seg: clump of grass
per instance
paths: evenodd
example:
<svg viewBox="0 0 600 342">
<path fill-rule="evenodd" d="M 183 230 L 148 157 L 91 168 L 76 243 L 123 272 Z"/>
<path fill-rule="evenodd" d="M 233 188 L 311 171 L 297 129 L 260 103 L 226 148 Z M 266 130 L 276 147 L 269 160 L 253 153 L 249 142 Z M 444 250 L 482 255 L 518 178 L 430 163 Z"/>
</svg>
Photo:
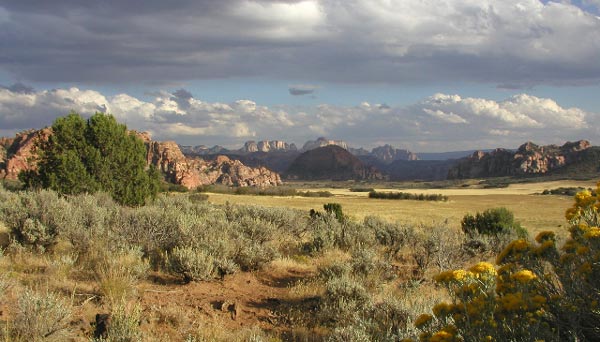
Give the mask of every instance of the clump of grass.
<svg viewBox="0 0 600 342">
<path fill-rule="evenodd" d="M 127 305 L 122 302 L 114 306 L 111 313 L 110 322 L 107 328 L 106 337 L 97 338 L 92 340 L 92 342 L 139 342 L 143 341 L 143 335 L 140 327 L 140 323 L 142 316 L 142 308 L 138 305 Z"/>
<path fill-rule="evenodd" d="M 111 256 L 105 254 L 96 264 L 96 270 L 95 274 L 100 290 L 106 301 L 112 305 L 120 303 L 135 294 L 137 281 L 145 276 L 149 268 L 148 262 L 142 258 L 142 254 L 140 250 L 136 248 L 132 248 Z"/>
</svg>

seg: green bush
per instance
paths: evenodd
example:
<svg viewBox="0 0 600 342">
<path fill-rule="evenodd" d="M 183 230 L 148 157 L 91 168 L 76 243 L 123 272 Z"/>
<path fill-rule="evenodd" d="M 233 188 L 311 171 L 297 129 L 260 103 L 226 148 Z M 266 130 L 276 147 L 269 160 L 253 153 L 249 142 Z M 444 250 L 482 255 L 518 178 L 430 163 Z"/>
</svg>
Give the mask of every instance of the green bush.
<svg viewBox="0 0 600 342">
<path fill-rule="evenodd" d="M 464 233 L 473 238 L 476 234 L 485 235 L 498 236 L 500 235 L 514 233 L 519 237 L 523 237 L 527 236 L 526 230 L 520 226 L 519 222 L 515 222 L 513 213 L 505 208 L 492 208 L 481 213 L 477 212 L 475 216 L 468 214 L 464 216 L 461 222 L 461 226 Z"/>
<path fill-rule="evenodd" d="M 118 123 L 113 116 L 100 113 L 96 113 L 86 121 L 78 114 L 72 113 L 55 120 L 52 126 L 52 133 L 47 141 L 39 141 L 37 152 L 38 169 L 23 172 L 18 176 L 27 188 L 43 188 L 55 190 L 60 194 L 70 194 L 92 193 L 102 190 L 108 192 L 118 203 L 135 206 L 143 205 L 148 197 L 155 197 L 159 187 L 159 173 L 153 166 L 147 170 L 146 159 L 146 149 L 143 142 L 132 133 L 128 132 L 126 126 Z"/>
<path fill-rule="evenodd" d="M 402 192 L 378 192 L 373 190 L 369 192 L 369 198 L 383 199 L 402 200 L 408 200 L 431 201 L 447 201 L 448 197 L 444 195 L 438 194 L 417 194 Z"/>
<path fill-rule="evenodd" d="M 329 214 L 333 214 L 335 217 L 339 222 L 343 222 L 345 219 L 342 208 L 341 204 L 337 203 L 328 203 L 323 205 L 325 212 Z"/>
</svg>

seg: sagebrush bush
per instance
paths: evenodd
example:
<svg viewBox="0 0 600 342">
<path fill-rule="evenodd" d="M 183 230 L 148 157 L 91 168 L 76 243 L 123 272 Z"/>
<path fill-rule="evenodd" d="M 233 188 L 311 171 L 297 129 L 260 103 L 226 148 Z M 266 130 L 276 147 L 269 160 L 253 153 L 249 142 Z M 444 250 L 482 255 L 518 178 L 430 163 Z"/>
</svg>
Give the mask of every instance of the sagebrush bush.
<svg viewBox="0 0 600 342">
<path fill-rule="evenodd" d="M 68 326 L 69 321 L 72 311 L 72 305 L 58 295 L 49 291 L 37 292 L 27 288 L 18 298 L 17 311 L 13 321 L 8 332 L 10 336 L 4 336 L 9 339 L 37 342 L 42 341 L 63 341 L 65 337 L 65 330 Z"/>
<path fill-rule="evenodd" d="M 330 326 L 343 326 L 352 324 L 360 319 L 360 315 L 363 310 L 368 310 L 372 304 L 371 297 L 365 288 L 357 281 L 347 276 L 330 279 L 325 285 L 325 291 L 320 306 L 320 316 L 321 321 Z"/>
<path fill-rule="evenodd" d="M 214 275 L 215 267 L 214 257 L 202 250 L 190 247 L 175 247 L 168 256 L 168 266 L 170 271 L 183 277 L 186 282 L 211 279 Z"/>
</svg>

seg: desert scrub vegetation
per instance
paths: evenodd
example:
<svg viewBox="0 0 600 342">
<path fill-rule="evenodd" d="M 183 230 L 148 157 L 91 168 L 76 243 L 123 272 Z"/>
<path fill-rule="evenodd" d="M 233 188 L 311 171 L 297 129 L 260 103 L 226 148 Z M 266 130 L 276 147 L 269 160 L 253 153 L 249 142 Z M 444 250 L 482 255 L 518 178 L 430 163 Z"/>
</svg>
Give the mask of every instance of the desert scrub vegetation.
<svg viewBox="0 0 600 342">
<path fill-rule="evenodd" d="M 368 193 L 369 198 L 383 199 L 400 200 L 408 200 L 431 201 L 448 201 L 448 196 L 440 194 L 417 194 L 402 192 L 379 192 L 373 190 Z"/>
<path fill-rule="evenodd" d="M 311 270 L 306 277 L 288 282 L 290 298 L 279 298 L 280 305 L 273 304 L 281 329 L 305 328 L 315 340 L 361 340 L 394 341 L 407 337 L 417 337 L 420 331 L 413 324 L 418 314 L 444 298 L 450 302 L 454 292 L 436 286 L 430 279 L 437 273 L 465 267 L 472 258 L 486 258 L 491 255 L 468 247 L 472 237 L 446 222 L 417 225 L 389 222 L 371 215 L 359 222 L 346 215 L 340 203 L 327 203 L 318 214 L 298 210 L 232 204 L 216 205 L 194 197 L 197 193 L 162 194 L 145 206 L 133 207 L 120 205 L 107 193 L 60 195 L 50 190 L 12 192 L 0 187 L 0 220 L 9 232 L 12 241 L 0 258 L 0 269 L 11 277 L 11 286 L 6 287 L 7 298 L 17 297 L 31 285 L 49 282 L 48 277 L 60 277 L 51 292 L 72 308 L 66 319 L 70 324 L 84 305 L 93 305 L 94 313 L 111 312 L 115 325 L 105 335 L 119 341 L 118 335 L 146 338 L 147 330 L 139 330 L 147 312 L 135 306 L 143 292 L 139 287 L 159 277 L 171 279 L 184 290 L 184 283 L 215 283 L 250 272 L 268 272 L 276 260 L 295 260 Z M 15 326 L 17 303 L 0 301 L 10 309 L 8 315 L 0 317 L 1 328 Z M 87 284 L 84 299 L 74 300 L 75 284 Z M 254 336 L 290 339 L 289 335 L 259 331 Z M 578 207 L 572 212 L 586 218 L 585 209 Z M 573 278 L 573 293 L 581 283 Z M 94 336 L 89 326 L 85 338 Z M 578 203 L 587 203 L 587 197 L 581 197 Z M 577 293 L 584 293 L 588 288 L 580 288 Z M 21 331 L 10 336 L 24 336 Z M 181 328 L 181 334 L 191 332 Z"/>
<path fill-rule="evenodd" d="M 574 205 L 566 211 L 570 236 L 562 246 L 558 249 L 554 232 L 546 231 L 539 233 L 533 241 L 523 238 L 512 241 L 496 258 L 496 266 L 482 261 L 468 269 L 453 270 L 440 273 L 435 279 L 448 290 L 451 300 L 434 305 L 430 314 L 422 314 L 415 322 L 415 326 L 422 331 L 417 339 L 424 341 L 600 341 L 600 309 L 598 305 L 600 298 L 600 238 L 599 217 L 600 199 L 587 189 L 576 195 Z"/>
</svg>

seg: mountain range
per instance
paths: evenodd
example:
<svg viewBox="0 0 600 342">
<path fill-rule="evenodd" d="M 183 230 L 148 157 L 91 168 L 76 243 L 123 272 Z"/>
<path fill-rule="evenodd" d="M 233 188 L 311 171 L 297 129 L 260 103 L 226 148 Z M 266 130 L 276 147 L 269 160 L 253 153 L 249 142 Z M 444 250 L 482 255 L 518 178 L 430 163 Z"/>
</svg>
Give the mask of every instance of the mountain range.
<svg viewBox="0 0 600 342">
<path fill-rule="evenodd" d="M 374 148 L 370 151 L 363 148 L 351 148 L 343 141 L 321 138 L 306 142 L 299 150 L 295 144 L 277 140 L 267 141 L 247 141 L 241 149 L 229 150 L 219 146 L 180 146 L 172 141 L 163 142 L 153 141 L 146 133 L 136 133 L 146 143 L 148 164 L 156 166 L 163 174 L 166 181 L 192 188 L 202 185 L 217 183 L 239 186 L 264 186 L 281 184 L 282 179 L 299 179 L 306 180 L 323 179 L 340 180 L 349 179 L 362 180 L 435 180 L 516 176 L 560 175 L 570 177 L 597 176 L 600 170 L 600 147 L 595 147 L 585 140 L 557 145 L 540 146 L 530 142 L 525 143 L 514 150 L 507 149 L 481 150 L 428 154 L 419 155 L 404 149 L 398 149 L 388 144 Z M 0 178 L 16 178 L 20 171 L 35 167 L 33 157 L 38 139 L 47 139 L 51 131 L 47 129 L 25 131 L 12 138 L 0 138 Z"/>
</svg>

